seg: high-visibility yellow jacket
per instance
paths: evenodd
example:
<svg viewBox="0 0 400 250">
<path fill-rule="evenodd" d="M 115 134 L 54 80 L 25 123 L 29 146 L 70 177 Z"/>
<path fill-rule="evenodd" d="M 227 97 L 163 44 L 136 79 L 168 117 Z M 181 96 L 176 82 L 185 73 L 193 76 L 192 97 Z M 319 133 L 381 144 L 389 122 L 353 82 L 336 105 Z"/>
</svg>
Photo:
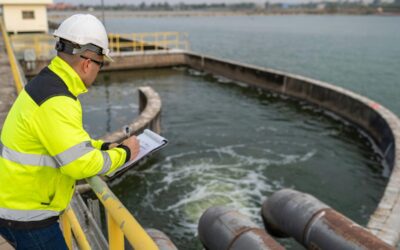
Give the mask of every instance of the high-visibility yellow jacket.
<svg viewBox="0 0 400 250">
<path fill-rule="evenodd" d="M 72 197 L 76 180 L 112 172 L 124 163 L 130 155 L 129 149 L 125 147 L 106 150 L 104 141 L 98 140 L 93 140 L 83 128 L 82 119 L 82 108 L 77 96 L 88 91 L 86 87 L 76 72 L 64 61 L 59 57 L 55 57 L 47 68 L 42 70 L 39 75 L 30 81 L 20 93 L 8 114 L 1 132 L 0 151 L 0 219 L 20 222 L 39 221 L 56 216 L 67 207 Z"/>
</svg>

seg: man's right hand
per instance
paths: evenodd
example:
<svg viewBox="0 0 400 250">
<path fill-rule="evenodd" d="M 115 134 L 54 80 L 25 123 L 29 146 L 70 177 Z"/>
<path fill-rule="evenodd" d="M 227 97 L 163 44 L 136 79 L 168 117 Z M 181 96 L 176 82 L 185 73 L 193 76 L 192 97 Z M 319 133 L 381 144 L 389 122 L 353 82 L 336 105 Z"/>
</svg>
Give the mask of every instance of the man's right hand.
<svg viewBox="0 0 400 250">
<path fill-rule="evenodd" d="M 126 146 L 130 149 L 131 155 L 130 159 L 128 160 L 132 160 L 138 155 L 140 148 L 140 146 L 139 141 L 136 136 L 131 136 L 123 141 L 122 144 Z"/>
</svg>

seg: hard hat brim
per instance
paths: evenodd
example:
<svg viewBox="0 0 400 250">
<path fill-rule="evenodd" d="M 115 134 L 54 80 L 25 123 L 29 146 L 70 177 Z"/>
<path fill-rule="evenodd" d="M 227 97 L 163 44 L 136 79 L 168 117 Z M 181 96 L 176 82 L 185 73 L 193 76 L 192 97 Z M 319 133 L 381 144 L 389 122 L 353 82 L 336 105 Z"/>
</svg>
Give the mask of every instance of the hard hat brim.
<svg viewBox="0 0 400 250">
<path fill-rule="evenodd" d="M 104 56 L 104 60 L 108 62 L 114 62 L 114 59 L 112 58 L 108 55 L 102 55 Z"/>
</svg>

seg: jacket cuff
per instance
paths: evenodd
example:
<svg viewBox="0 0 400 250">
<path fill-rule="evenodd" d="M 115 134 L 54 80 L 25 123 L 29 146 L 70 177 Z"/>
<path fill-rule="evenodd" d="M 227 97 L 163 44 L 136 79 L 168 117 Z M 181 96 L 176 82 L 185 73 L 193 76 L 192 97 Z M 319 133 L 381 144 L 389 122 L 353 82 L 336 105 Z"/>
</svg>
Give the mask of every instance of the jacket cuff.
<svg viewBox="0 0 400 250">
<path fill-rule="evenodd" d="M 105 151 L 103 150 L 109 150 L 109 146 L 113 143 L 109 142 L 104 142 L 101 147 L 101 150 Z"/>
<path fill-rule="evenodd" d="M 126 152 L 126 156 L 125 163 L 128 162 L 131 157 L 131 152 L 129 148 L 129 147 L 126 146 L 122 144 L 120 144 L 116 147 L 124 149 Z"/>
</svg>

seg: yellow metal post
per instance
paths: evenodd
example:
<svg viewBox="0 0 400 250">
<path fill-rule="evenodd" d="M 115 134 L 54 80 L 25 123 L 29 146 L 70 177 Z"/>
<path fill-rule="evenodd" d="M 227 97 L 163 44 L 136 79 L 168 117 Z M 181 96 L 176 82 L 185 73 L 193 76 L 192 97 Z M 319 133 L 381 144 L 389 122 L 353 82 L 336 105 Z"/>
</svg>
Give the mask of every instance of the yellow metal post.
<svg viewBox="0 0 400 250">
<path fill-rule="evenodd" d="M 163 40 L 163 45 L 162 45 L 164 50 L 168 50 L 168 33 L 164 33 Z"/>
<path fill-rule="evenodd" d="M 176 36 L 175 41 L 175 48 L 178 49 L 179 49 L 179 33 L 175 33 L 175 38 Z"/>
<path fill-rule="evenodd" d="M 132 51 L 135 51 L 136 49 L 135 44 L 136 46 L 136 40 L 135 42 L 136 37 L 135 39 L 135 34 L 132 34 Z"/>
<path fill-rule="evenodd" d="M 72 250 L 72 237 L 71 226 L 66 215 L 64 214 L 62 214 L 60 219 L 61 219 L 62 230 L 63 232 L 64 238 L 69 250 Z"/>
<path fill-rule="evenodd" d="M 190 49 L 189 42 L 189 37 L 188 33 L 183 33 L 185 37 L 184 42 L 186 52 L 187 51 L 191 50 Z"/>
<path fill-rule="evenodd" d="M 73 232 L 76 240 L 78 244 L 80 250 L 90 250 L 91 248 L 83 231 L 73 210 L 69 207 L 65 210 L 64 214 L 67 216 L 67 217 Z"/>
<path fill-rule="evenodd" d="M 154 36 L 154 45 L 156 52 L 158 49 L 158 44 L 159 40 L 162 40 L 159 38 L 160 34 L 155 33 Z"/>
<path fill-rule="evenodd" d="M 120 35 L 118 34 L 116 36 L 117 48 L 117 52 L 119 55 L 120 51 Z"/>
<path fill-rule="evenodd" d="M 97 196 L 104 206 L 107 211 L 112 217 L 118 226 L 123 232 L 125 236 L 135 250 L 159 250 L 156 244 L 136 220 L 133 216 L 110 190 L 105 182 L 101 180 L 98 176 L 96 176 L 86 179 L 86 180 L 95 192 Z"/>
<path fill-rule="evenodd" d="M 108 231 L 109 245 L 109 249 L 112 250 L 117 250 L 124 249 L 124 236 L 122 231 L 112 217 L 113 216 L 109 213 L 107 213 L 107 221 Z"/>
<path fill-rule="evenodd" d="M 167 50 L 168 48 L 168 33 L 165 33 L 163 39 L 163 45 L 162 43 L 163 50 Z"/>
<path fill-rule="evenodd" d="M 37 36 L 34 36 L 33 38 L 34 50 L 36 55 L 41 55 L 41 49 L 39 40 Z"/>
<path fill-rule="evenodd" d="M 141 49 L 140 49 L 142 53 L 144 50 L 144 36 L 142 33 L 140 36 Z"/>
<path fill-rule="evenodd" d="M 110 52 L 113 52 L 113 34 L 111 33 L 108 34 L 109 46 Z"/>
<path fill-rule="evenodd" d="M 10 43 L 9 37 L 3 23 L 3 20 L 0 20 L 0 27 L 2 32 L 5 45 L 6 45 L 6 49 L 8 56 L 14 80 L 17 90 L 18 94 L 23 88 L 23 82 L 20 76 L 20 73 L 18 67 L 16 63 L 16 59 Z"/>
</svg>

